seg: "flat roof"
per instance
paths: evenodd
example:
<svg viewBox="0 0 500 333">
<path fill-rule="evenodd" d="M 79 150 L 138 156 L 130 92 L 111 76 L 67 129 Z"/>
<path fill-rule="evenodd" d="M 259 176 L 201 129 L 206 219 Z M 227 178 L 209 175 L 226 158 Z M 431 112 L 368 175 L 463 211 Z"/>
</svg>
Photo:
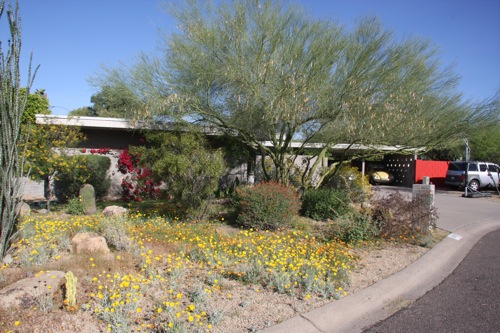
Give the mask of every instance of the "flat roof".
<svg viewBox="0 0 500 333">
<path fill-rule="evenodd" d="M 76 126 L 88 128 L 126 129 L 130 130 L 141 129 L 151 129 L 166 130 L 172 124 L 164 123 L 155 123 L 153 126 L 149 123 L 139 121 L 135 124 L 124 118 L 112 118 L 98 117 L 76 116 L 52 115 L 36 114 L 36 124 L 49 124 L 71 126 Z M 411 152 L 419 152 L 422 148 L 408 148 L 400 146 L 349 144 L 335 144 L 329 148 L 336 151 L 344 151 L 347 149 L 355 151 L 372 150 L 391 152 L 400 152 L 404 151 Z M 325 143 L 309 143 L 304 145 L 300 141 L 291 142 L 291 148 L 298 148 L 302 147 L 310 149 L 321 149 L 325 147 Z M 270 140 L 261 142 L 267 147 L 271 147 L 274 145 Z M 218 131 L 210 129 L 206 132 L 212 135 L 216 135 Z"/>
<path fill-rule="evenodd" d="M 119 118 L 92 117 L 76 116 L 50 115 L 38 114 L 35 115 L 37 124 L 50 124 L 57 125 L 74 126 L 94 128 L 124 129 L 131 129 L 144 128 L 144 126 L 135 126 L 130 123 L 127 119 Z"/>
</svg>

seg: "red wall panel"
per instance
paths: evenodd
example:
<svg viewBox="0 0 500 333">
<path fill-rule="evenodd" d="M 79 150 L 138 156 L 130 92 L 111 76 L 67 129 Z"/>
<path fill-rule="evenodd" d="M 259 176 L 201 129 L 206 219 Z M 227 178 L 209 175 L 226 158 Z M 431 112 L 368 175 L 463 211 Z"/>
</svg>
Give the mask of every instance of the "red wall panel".
<svg viewBox="0 0 500 333">
<path fill-rule="evenodd" d="M 430 177 L 430 182 L 438 186 L 445 186 L 444 182 L 449 162 L 447 161 L 434 161 L 420 160 L 416 160 L 415 175 L 415 183 L 422 183 L 423 177 Z"/>
</svg>

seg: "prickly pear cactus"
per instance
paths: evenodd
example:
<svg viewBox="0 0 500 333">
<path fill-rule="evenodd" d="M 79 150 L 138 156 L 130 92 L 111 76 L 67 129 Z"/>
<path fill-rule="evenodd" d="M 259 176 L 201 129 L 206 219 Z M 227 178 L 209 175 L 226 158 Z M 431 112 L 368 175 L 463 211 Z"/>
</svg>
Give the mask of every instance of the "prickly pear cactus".
<svg viewBox="0 0 500 333">
<path fill-rule="evenodd" d="M 65 286 L 66 288 L 66 295 L 67 305 L 70 307 L 75 307 L 76 305 L 76 297 L 77 283 L 77 279 L 71 271 L 69 271 L 65 274 L 66 282 Z"/>
<path fill-rule="evenodd" d="M 81 188 L 79 192 L 79 195 L 86 214 L 89 215 L 93 214 L 96 212 L 95 191 L 92 185 L 88 184 L 84 184 Z"/>
</svg>

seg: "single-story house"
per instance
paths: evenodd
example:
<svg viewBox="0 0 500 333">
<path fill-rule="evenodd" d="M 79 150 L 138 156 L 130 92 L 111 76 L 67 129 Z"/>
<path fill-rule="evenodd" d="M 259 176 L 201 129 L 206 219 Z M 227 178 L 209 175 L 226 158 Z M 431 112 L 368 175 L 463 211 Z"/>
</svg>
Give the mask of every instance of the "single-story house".
<svg viewBox="0 0 500 333">
<path fill-rule="evenodd" d="M 121 193 L 121 182 L 124 175 L 118 172 L 116 167 L 120 153 L 131 145 L 141 145 L 141 129 L 153 129 L 150 125 L 140 123 L 132 124 L 127 119 L 94 117 L 73 117 L 57 115 L 36 115 L 36 124 L 51 124 L 65 126 L 78 126 L 86 138 L 74 152 L 89 154 L 98 149 L 109 148 L 108 156 L 111 160 L 111 167 L 108 172 L 112 180 L 112 186 L 109 194 L 110 198 L 119 197 Z M 395 181 L 397 185 L 410 187 L 421 180 L 415 177 L 422 177 L 416 170 L 418 150 L 401 155 L 401 147 L 385 146 L 377 146 L 376 149 L 387 153 L 383 161 L 388 170 L 395 176 Z M 233 181 L 237 178 L 241 181 L 246 181 L 250 178 L 248 163 L 243 163 L 228 172 L 229 181 Z M 25 197 L 29 198 L 38 197 L 43 197 L 43 189 L 41 184 L 37 184 L 31 181 L 27 181 L 25 189 Z M 375 148 L 362 145 L 337 144 L 329 150 L 333 153 L 343 154 L 348 147 L 352 152 L 366 150 Z M 206 130 L 208 139 L 216 142 L 218 135 L 216 131 Z M 307 144 L 307 149 L 322 149 L 324 144 Z M 168 126 L 160 125 L 154 129 L 162 130 L 168 130 Z M 301 142 L 292 142 L 292 148 L 297 148 L 301 146 Z M 361 160 L 361 170 L 364 174 L 365 163 Z M 264 144 L 271 147 L 273 143 L 265 140 Z M 324 159 L 323 165 L 328 166 L 328 159 Z"/>
</svg>

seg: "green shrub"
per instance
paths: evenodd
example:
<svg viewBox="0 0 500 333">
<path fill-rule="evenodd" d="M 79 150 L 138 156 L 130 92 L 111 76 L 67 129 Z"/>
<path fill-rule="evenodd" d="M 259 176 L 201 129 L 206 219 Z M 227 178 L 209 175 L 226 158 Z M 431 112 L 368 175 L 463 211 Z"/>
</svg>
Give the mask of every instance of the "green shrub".
<svg viewBox="0 0 500 333">
<path fill-rule="evenodd" d="M 186 218 L 203 219 L 207 201 L 211 198 L 218 186 L 218 181 L 225 171 L 225 164 L 222 149 L 213 150 L 204 136 L 197 133 L 189 133 L 181 131 L 167 133 L 154 131 L 145 133 L 148 146 L 131 147 L 131 153 L 140 156 L 139 163 L 151 169 L 155 180 L 162 181 L 171 200 L 183 214 Z"/>
<path fill-rule="evenodd" d="M 55 184 L 55 195 L 60 202 L 66 202 L 73 197 L 77 197 L 80 189 L 83 184 L 89 184 L 94 187 L 95 193 L 97 199 L 102 199 L 108 192 L 111 182 L 107 172 L 111 164 L 111 162 L 109 158 L 105 156 L 93 155 L 80 155 L 78 156 L 69 156 L 68 159 L 77 159 L 78 164 L 83 164 L 87 167 L 83 169 L 75 169 L 58 175 Z"/>
<path fill-rule="evenodd" d="M 253 228 L 261 230 L 274 230 L 292 225 L 293 217 L 297 215 L 299 210 L 300 204 L 299 196 L 295 189 L 273 182 L 265 182 L 252 186 L 241 186 L 236 189 L 236 193 L 233 202 L 235 206 L 236 218 L 236 223 L 241 226 Z"/>
<path fill-rule="evenodd" d="M 77 215 L 83 215 L 85 214 L 85 210 L 83 205 L 79 197 L 74 197 L 76 198 L 69 199 L 66 211 L 68 214 Z"/>
<path fill-rule="evenodd" d="M 332 219 L 342 215 L 348 211 L 348 203 L 343 192 L 332 189 L 312 189 L 305 192 L 302 197 L 301 215 L 317 220 Z"/>
<path fill-rule="evenodd" d="M 353 203 L 360 203 L 368 201 L 372 195 L 372 191 L 371 186 L 368 181 L 357 168 L 346 165 L 341 167 L 329 180 L 322 185 L 322 188 L 328 188 L 343 192 L 346 199 Z"/>
<path fill-rule="evenodd" d="M 352 211 L 331 223 L 329 228 L 329 232 L 332 238 L 337 238 L 347 243 L 355 243 L 361 241 L 366 241 L 375 238 L 379 233 L 378 227 L 372 220 L 371 215 L 365 212 L 359 212 L 353 209 Z"/>
<path fill-rule="evenodd" d="M 432 229 L 436 226 L 436 222 L 438 217 L 435 207 L 430 206 L 429 202 L 419 199 L 407 200 L 400 192 L 396 192 L 386 197 L 374 201 L 372 213 L 374 221 L 380 230 L 380 236 L 386 239 L 403 241 L 419 245 L 427 245 L 430 241 Z"/>
</svg>

